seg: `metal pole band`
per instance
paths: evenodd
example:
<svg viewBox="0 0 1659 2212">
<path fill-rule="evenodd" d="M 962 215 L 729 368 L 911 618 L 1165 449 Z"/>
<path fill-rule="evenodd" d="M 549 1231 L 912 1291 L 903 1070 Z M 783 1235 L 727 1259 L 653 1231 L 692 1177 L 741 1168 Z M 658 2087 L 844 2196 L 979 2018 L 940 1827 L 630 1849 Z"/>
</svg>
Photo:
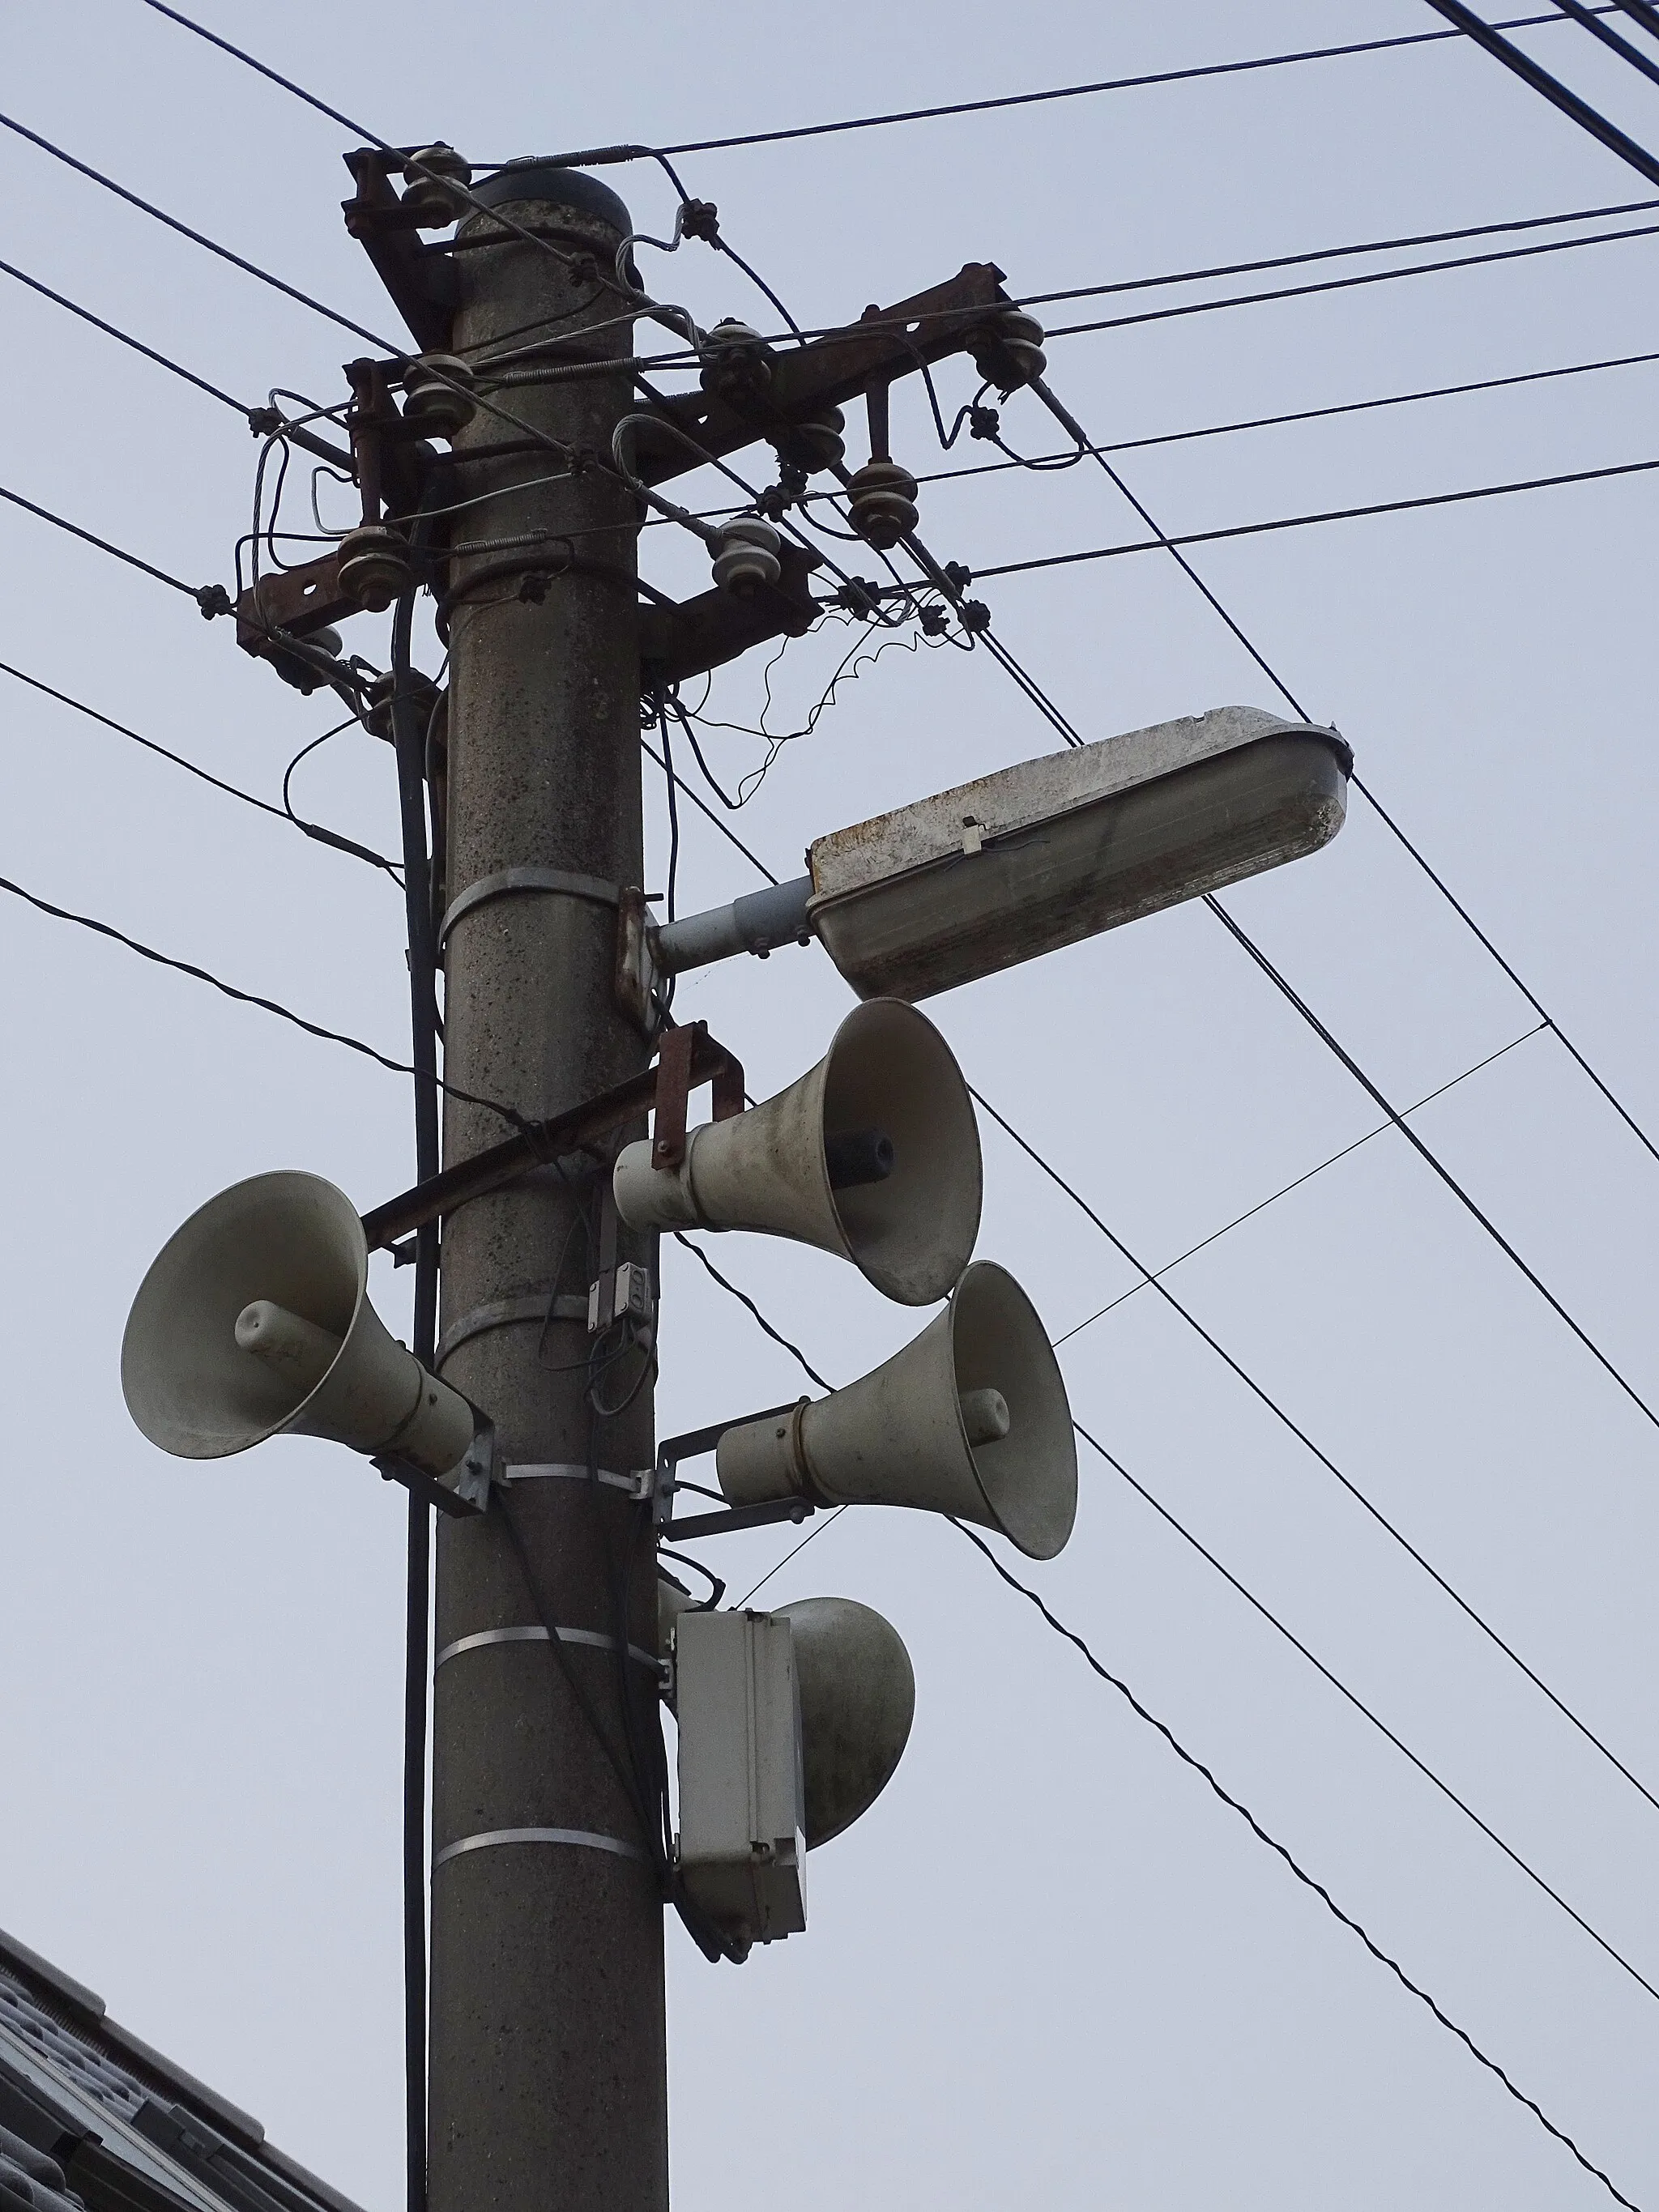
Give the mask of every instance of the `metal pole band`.
<svg viewBox="0 0 1659 2212">
<path fill-rule="evenodd" d="M 583 1293 L 562 1294 L 550 1301 L 545 1292 L 487 1303 L 459 1317 L 445 1329 L 438 1343 L 434 1364 L 434 1370 L 441 1373 L 446 1360 L 469 1339 L 501 1327 L 532 1322 L 544 1324 L 552 1321 L 586 1322 L 589 1302 Z"/>
<path fill-rule="evenodd" d="M 520 1827 L 481 1833 L 461 1838 L 439 1850 L 433 1860 L 434 1870 L 459 1856 L 476 1850 L 507 1844 L 560 1844 L 600 1850 L 643 1863 L 649 1863 L 645 1852 L 632 1844 L 592 1832 L 553 1827 Z"/>
<path fill-rule="evenodd" d="M 549 1632 L 544 1625 L 507 1627 L 476 1632 L 452 1641 L 437 1652 L 434 1671 L 453 1657 L 471 1650 L 502 1644 L 550 1642 Z M 561 1644 L 577 1644 L 607 1650 L 616 1650 L 616 1639 L 607 1633 L 560 1626 L 558 1632 Z M 655 1673 L 660 1663 L 653 1655 L 630 1644 L 628 1647 L 629 1657 Z"/>
<path fill-rule="evenodd" d="M 556 1479 L 587 1481 L 592 1479 L 587 1465 L 580 1463 L 507 1464 L 499 1470 L 496 1479 L 505 1484 L 527 1480 Z M 629 1474 L 599 1468 L 596 1475 L 599 1484 L 623 1491 L 637 1498 L 649 1495 L 656 1470 L 647 1469 Z"/>
<path fill-rule="evenodd" d="M 439 927 L 438 940 L 441 949 L 453 927 L 468 912 L 492 899 L 523 892 L 535 892 L 563 896 L 617 908 L 622 901 L 621 887 L 589 875 L 550 867 L 523 866 L 487 876 L 473 883 L 450 902 Z"/>
</svg>

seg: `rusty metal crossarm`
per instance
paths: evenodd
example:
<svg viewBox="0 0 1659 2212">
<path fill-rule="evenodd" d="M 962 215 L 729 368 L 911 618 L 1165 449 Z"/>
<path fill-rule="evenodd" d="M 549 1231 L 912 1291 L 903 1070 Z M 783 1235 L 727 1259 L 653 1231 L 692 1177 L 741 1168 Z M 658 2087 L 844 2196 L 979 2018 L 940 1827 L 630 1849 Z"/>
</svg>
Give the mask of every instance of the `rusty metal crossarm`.
<svg viewBox="0 0 1659 2212">
<path fill-rule="evenodd" d="M 665 1033 L 664 1062 L 560 1115 L 530 1124 L 510 1139 L 449 1167 L 361 1217 L 369 1249 L 388 1249 L 410 1233 L 476 1199 L 490 1194 L 532 1170 L 591 1145 L 656 1108 L 659 1135 L 677 1125 L 683 1150 L 686 1091 L 708 1081 L 714 1085 L 714 1115 L 718 1120 L 743 1109 L 743 1073 L 740 1063 L 698 1023 Z"/>
<path fill-rule="evenodd" d="M 799 349 L 776 353 L 764 411 L 744 412 L 720 398 L 701 392 L 675 396 L 662 410 L 676 427 L 711 457 L 722 457 L 830 405 L 842 405 L 877 385 L 889 382 L 961 349 L 989 317 L 1011 305 L 1003 289 L 1003 272 L 993 264 L 968 264 L 955 277 L 888 307 L 868 309 L 859 322 Z M 635 443 L 635 465 L 643 481 L 658 483 L 699 464 L 678 438 L 666 434 L 654 441 L 648 428 L 641 428 Z"/>
</svg>

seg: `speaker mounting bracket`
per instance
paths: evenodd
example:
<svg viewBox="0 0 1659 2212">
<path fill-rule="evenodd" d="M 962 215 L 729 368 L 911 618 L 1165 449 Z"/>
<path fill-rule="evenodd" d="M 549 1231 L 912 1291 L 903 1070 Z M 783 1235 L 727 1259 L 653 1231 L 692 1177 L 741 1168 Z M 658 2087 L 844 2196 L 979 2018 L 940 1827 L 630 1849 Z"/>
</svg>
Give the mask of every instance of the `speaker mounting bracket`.
<svg viewBox="0 0 1659 2212">
<path fill-rule="evenodd" d="M 799 1496 L 679 1518 L 672 1517 L 675 1492 L 684 1487 L 711 1497 L 698 1486 L 679 1484 L 676 1474 L 680 1462 L 711 1454 L 728 1430 L 794 1413 L 799 1400 L 784 1405 L 736 1417 L 662 1441 L 659 1446 L 654 1495 L 657 1527 L 660 1541 L 733 1532 L 782 1521 L 799 1522 L 817 1510 L 811 1499 Z"/>
</svg>

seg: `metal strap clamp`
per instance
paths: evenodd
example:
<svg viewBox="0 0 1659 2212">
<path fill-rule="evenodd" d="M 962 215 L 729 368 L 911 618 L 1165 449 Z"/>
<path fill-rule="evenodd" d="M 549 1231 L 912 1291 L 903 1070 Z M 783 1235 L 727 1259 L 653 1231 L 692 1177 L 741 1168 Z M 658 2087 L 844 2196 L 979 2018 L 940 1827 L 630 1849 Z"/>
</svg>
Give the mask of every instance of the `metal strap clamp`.
<svg viewBox="0 0 1659 2212">
<path fill-rule="evenodd" d="M 479 1833 L 456 1840 L 435 1852 L 433 1862 L 434 1870 L 460 1855 L 483 1849 L 514 1844 L 554 1844 L 597 1850 L 647 1864 L 647 1854 L 635 1844 L 597 1832 L 556 1827 L 517 1827 Z"/>
<path fill-rule="evenodd" d="M 440 924 L 438 940 L 441 949 L 452 928 L 465 915 L 490 900 L 522 892 L 537 892 L 562 896 L 615 908 L 622 904 L 622 887 L 589 875 L 551 867 L 524 865 L 484 877 L 471 884 L 451 902 Z"/>
</svg>

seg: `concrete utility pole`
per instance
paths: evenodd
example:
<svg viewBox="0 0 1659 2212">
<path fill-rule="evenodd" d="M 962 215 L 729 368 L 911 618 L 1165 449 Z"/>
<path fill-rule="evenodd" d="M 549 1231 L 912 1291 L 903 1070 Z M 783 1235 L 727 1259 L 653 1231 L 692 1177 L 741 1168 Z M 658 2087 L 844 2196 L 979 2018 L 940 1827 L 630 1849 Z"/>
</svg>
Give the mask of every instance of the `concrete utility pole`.
<svg viewBox="0 0 1659 2212">
<path fill-rule="evenodd" d="M 542 1620 L 500 1513 L 441 1525 L 437 1553 L 431 1951 L 429 2201 L 441 2212 L 661 2212 L 668 2196 L 662 1905 L 639 1819 L 546 1640 L 513 1634 Z M 451 567 L 447 878 L 447 1079 L 538 1118 L 569 1107 L 644 1068 L 648 1047 L 616 1004 L 617 887 L 643 883 L 635 501 L 616 477 L 598 469 L 465 509 L 453 543 L 578 531 L 570 569 L 556 545 L 538 556 L 481 554 Z M 441 1297 L 446 1378 L 493 1413 L 505 1462 L 544 1471 L 513 1483 L 506 1499 L 552 1620 L 579 1635 L 566 1656 L 619 1753 L 625 1741 L 613 1628 L 624 1583 L 629 1643 L 656 1650 L 656 1566 L 648 1542 L 625 1556 L 639 1510 L 616 1486 L 590 1485 L 586 1322 L 547 1316 L 554 1293 L 580 1293 L 596 1273 L 570 1189 L 545 1170 L 458 1211 L 445 1224 Z M 493 227 L 476 212 L 460 224 L 453 345 L 465 356 L 504 334 L 569 336 L 617 315 L 617 294 L 520 240 L 468 246 Z M 608 272 L 630 222 L 622 200 L 587 175 L 525 163 L 480 185 L 477 196 Z M 608 459 L 632 380 L 615 374 L 510 387 L 502 400 L 541 430 Z M 647 1386 L 621 1419 L 599 1424 L 599 1465 L 620 1472 L 652 1463 L 653 1411 Z M 556 473 L 556 459 L 529 449 L 453 471 L 458 498 Z M 501 1139 L 498 1119 L 450 1098 L 444 1157 L 456 1163 Z M 458 453 L 518 436 L 483 410 L 454 442 Z M 632 325 L 614 321 L 584 348 L 593 358 L 629 355 Z M 642 1725 L 658 1731 L 655 1682 L 637 1662 Z M 623 1395 L 641 1353 L 607 1380 L 606 1396 Z"/>
</svg>

